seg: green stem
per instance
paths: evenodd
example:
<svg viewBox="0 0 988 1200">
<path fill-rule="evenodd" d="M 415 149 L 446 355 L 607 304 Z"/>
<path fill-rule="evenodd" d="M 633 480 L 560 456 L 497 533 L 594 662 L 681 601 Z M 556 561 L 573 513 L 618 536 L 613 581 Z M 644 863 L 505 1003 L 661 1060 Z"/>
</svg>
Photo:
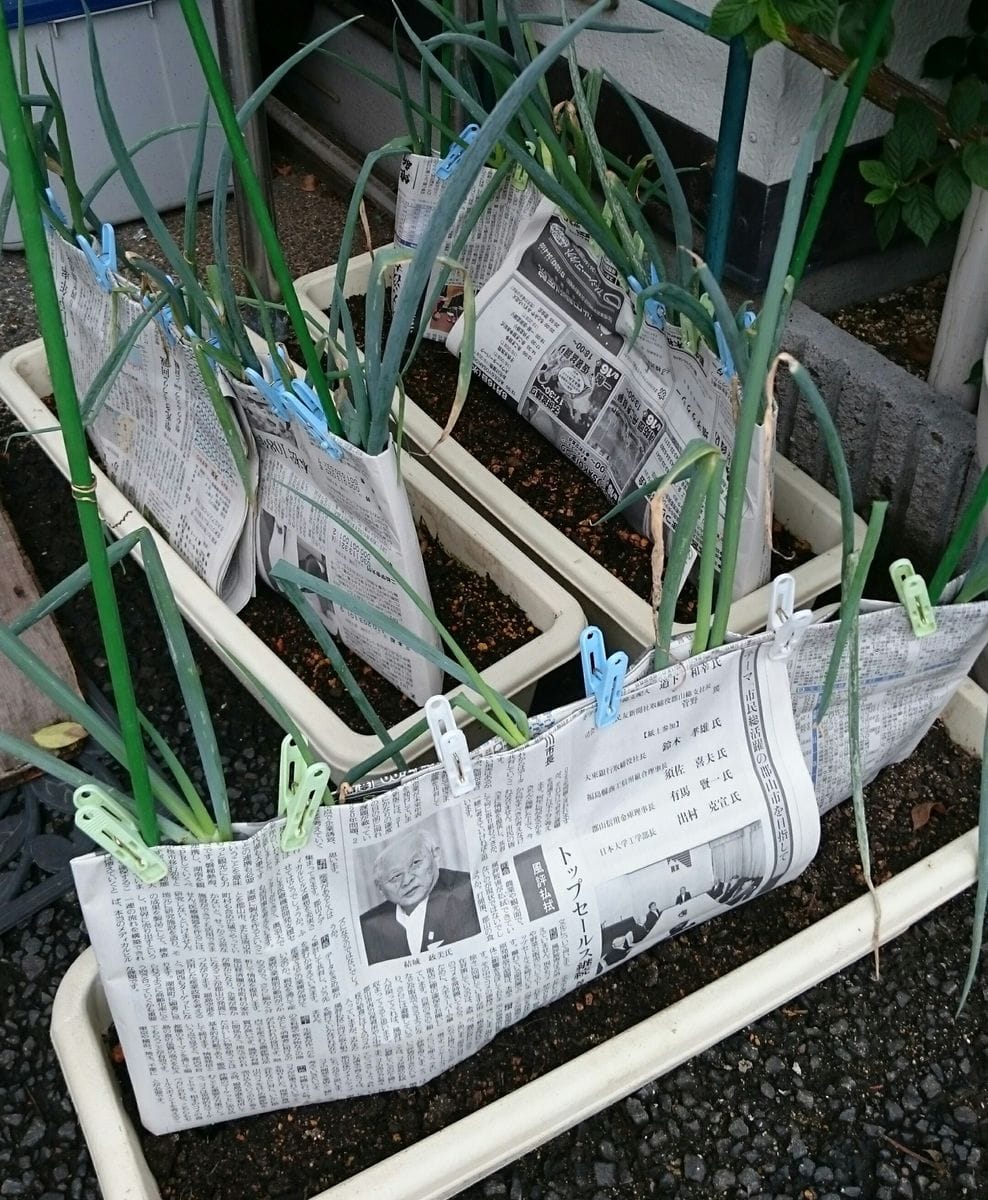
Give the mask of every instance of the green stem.
<svg viewBox="0 0 988 1200">
<path fill-rule="evenodd" d="M 34 162 L 24 127 L 5 17 L 0 27 L 0 120 L 20 220 L 25 252 L 51 376 L 58 415 L 87 559 L 91 567 L 93 591 L 122 735 L 141 834 L 149 847 L 158 843 L 159 835 L 145 750 L 121 622 L 95 494 L 95 488 L 58 301 L 35 184 Z"/>
<path fill-rule="evenodd" d="M 870 27 L 859 59 L 849 83 L 847 93 L 830 145 L 824 158 L 790 265 L 789 273 L 797 284 L 802 277 L 857 112 L 894 4 L 894 0 L 882 0 Z"/>
<path fill-rule="evenodd" d="M 325 414 L 329 430 L 338 437 L 344 437 L 344 432 L 330 394 L 319 357 L 309 332 L 278 237 L 251 160 L 196 0 L 179 0 L 185 21 L 228 144 L 235 167 L 289 315 L 307 368 Z"/>
</svg>

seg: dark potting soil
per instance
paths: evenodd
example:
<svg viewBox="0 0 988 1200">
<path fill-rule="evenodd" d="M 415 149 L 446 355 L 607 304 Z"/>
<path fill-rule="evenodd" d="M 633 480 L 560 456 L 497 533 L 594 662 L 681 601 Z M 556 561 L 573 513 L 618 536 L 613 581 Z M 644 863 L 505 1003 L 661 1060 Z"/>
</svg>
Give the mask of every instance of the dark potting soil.
<svg viewBox="0 0 988 1200">
<path fill-rule="evenodd" d="M 478 670 L 483 670 L 535 638 L 539 632 L 518 605 L 502 593 L 489 576 L 481 576 L 444 550 L 442 544 L 420 525 L 418 533 L 434 611 Z M 259 581 L 257 593 L 237 615 L 342 721 L 357 733 L 367 734 L 373 731 L 294 605 Z M 416 712 L 419 707 L 355 654 L 337 641 L 345 662 L 386 727 L 390 727 Z M 54 475 L 53 492 L 64 492 L 64 482 L 44 459 L 45 467 Z M 65 575 L 85 559 L 82 551 L 66 568 Z M 447 675 L 442 686 L 444 693 L 456 685 Z M 54 399 L 43 397 L 48 408 L 54 411 Z M 75 514 L 70 509 L 67 520 L 74 528 Z"/>
<path fill-rule="evenodd" d="M 221 1197 L 280 1197 L 304 1200 L 477 1109 L 685 996 L 862 894 L 863 889 L 851 805 L 845 803 L 822 818 L 821 848 L 814 863 L 794 883 L 661 944 L 505 1030 L 475 1055 L 423 1087 L 295 1109 L 160 1137 L 141 1132 L 142 1146 L 165 1200 L 216 1200 Z M 980 763 L 955 747 L 938 722 L 909 761 L 887 769 L 866 791 L 874 879 L 877 884 L 969 829 L 976 821 Z M 127 1105 L 140 1130 L 125 1068 L 116 1052 L 117 1069 Z M 876 1085 L 884 1079 L 885 1062 L 871 1063 Z M 816 1079 L 817 1088 L 840 1084 L 836 1073 L 833 1079 Z M 840 1058 L 829 1060 L 834 1073 L 845 1070 Z M 480 1186 L 463 1195 L 481 1197 Z"/>
<path fill-rule="evenodd" d="M 651 599 L 651 542 L 619 518 L 596 525 L 612 505 L 601 490 L 555 447 L 475 375 L 453 434 L 457 442 L 535 511 L 643 599 Z M 458 361 L 437 342 L 423 342 L 404 379 L 408 394 L 443 428 L 448 418 L 456 386 Z M 789 571 L 812 557 L 810 546 L 775 522 L 773 526 L 772 576 Z M 678 601 L 676 619 L 685 623 L 693 619 L 696 596 L 692 582 L 688 579 Z M 364 311 L 363 297 L 348 300 L 357 340 L 362 344 Z"/>
<path fill-rule="evenodd" d="M 480 576 L 446 552 L 440 543 L 420 527 L 419 537 L 435 613 L 480 671 L 532 640 L 539 633 L 522 609 L 501 592 L 488 576 Z M 239 614 L 252 631 L 287 664 L 312 691 L 357 732 L 370 732 L 369 727 L 297 610 L 270 589 L 259 585 L 258 593 Z M 355 654 L 341 647 L 349 668 L 386 726 L 391 726 L 417 711 L 417 706 Z M 456 683 L 447 676 L 443 691 L 451 689 Z"/>
<path fill-rule="evenodd" d="M 942 274 L 928 280 L 905 287 L 896 292 L 838 310 L 830 316 L 833 322 L 876 349 L 886 357 L 911 373 L 926 379 L 930 368 L 949 277 Z"/>
</svg>

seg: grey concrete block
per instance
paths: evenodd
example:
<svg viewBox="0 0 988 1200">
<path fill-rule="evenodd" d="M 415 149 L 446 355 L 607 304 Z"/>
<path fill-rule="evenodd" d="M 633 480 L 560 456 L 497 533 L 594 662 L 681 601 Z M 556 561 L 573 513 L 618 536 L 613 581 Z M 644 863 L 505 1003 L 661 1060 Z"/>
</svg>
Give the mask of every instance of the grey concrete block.
<svg viewBox="0 0 988 1200">
<path fill-rule="evenodd" d="M 962 505 L 977 477 L 975 457 L 975 416 L 802 303 L 795 302 L 782 345 L 811 372 L 834 417 L 848 461 L 857 512 L 867 517 L 872 500 L 889 500 L 885 546 L 892 540 L 919 563 L 928 565 L 944 548 Z M 833 492 L 835 483 L 822 437 L 809 411 L 789 379 L 780 375 L 778 439 L 780 451 Z"/>
</svg>

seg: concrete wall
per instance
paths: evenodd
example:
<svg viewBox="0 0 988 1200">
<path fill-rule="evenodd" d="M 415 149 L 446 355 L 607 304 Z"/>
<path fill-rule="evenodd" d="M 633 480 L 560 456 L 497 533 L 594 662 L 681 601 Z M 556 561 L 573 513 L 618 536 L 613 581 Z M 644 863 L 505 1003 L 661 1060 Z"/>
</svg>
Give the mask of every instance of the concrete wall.
<svg viewBox="0 0 988 1200">
<path fill-rule="evenodd" d="M 728 49 L 711 38 L 633 0 L 622 0 L 608 18 L 618 24 L 662 30 L 657 36 L 589 33 L 582 35 L 580 55 L 583 65 L 602 66 L 614 73 L 638 98 L 716 140 Z M 740 170 L 767 185 L 788 179 L 798 140 L 818 107 L 829 84 L 819 71 L 779 45 L 762 49 L 755 57 Z M 937 3 L 900 0 L 895 9 L 896 45 L 888 66 L 908 78 L 918 80 L 925 49 L 936 38 L 964 31 L 969 0 L 941 0 Z M 878 136 L 888 127 L 889 116 L 865 102 L 855 127 L 852 143 Z M 715 0 L 689 0 L 691 7 L 710 13 Z"/>
<path fill-rule="evenodd" d="M 795 302 L 783 346 L 811 371 L 834 417 L 849 466 L 857 511 L 867 518 L 872 500 L 885 499 L 891 503 L 882 540 L 885 548 L 897 541 L 920 569 L 927 569 L 939 556 L 955 526 L 960 508 L 980 475 L 975 459 L 975 416 L 808 307 Z M 809 410 L 784 372 L 780 372 L 778 446 L 787 457 L 834 493 L 835 485 L 824 443 Z"/>
</svg>

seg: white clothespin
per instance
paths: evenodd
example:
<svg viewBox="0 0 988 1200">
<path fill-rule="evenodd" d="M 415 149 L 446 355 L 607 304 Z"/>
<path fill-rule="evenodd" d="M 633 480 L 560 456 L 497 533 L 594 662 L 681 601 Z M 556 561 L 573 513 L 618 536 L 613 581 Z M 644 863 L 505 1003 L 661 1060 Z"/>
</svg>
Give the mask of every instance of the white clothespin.
<svg viewBox="0 0 988 1200">
<path fill-rule="evenodd" d="M 445 769 L 451 792 L 454 797 L 466 795 L 476 788 L 475 775 L 464 734 L 455 724 L 451 707 L 447 699 L 442 695 L 429 698 L 424 709 L 428 726 L 432 736 L 438 758 Z"/>
<path fill-rule="evenodd" d="M 775 635 L 773 645 L 769 652 L 769 657 L 773 659 L 784 659 L 795 649 L 811 622 L 812 615 L 809 610 L 794 611 L 795 595 L 795 582 L 792 574 L 781 574 L 772 583 L 770 605 L 766 628 Z"/>
</svg>

